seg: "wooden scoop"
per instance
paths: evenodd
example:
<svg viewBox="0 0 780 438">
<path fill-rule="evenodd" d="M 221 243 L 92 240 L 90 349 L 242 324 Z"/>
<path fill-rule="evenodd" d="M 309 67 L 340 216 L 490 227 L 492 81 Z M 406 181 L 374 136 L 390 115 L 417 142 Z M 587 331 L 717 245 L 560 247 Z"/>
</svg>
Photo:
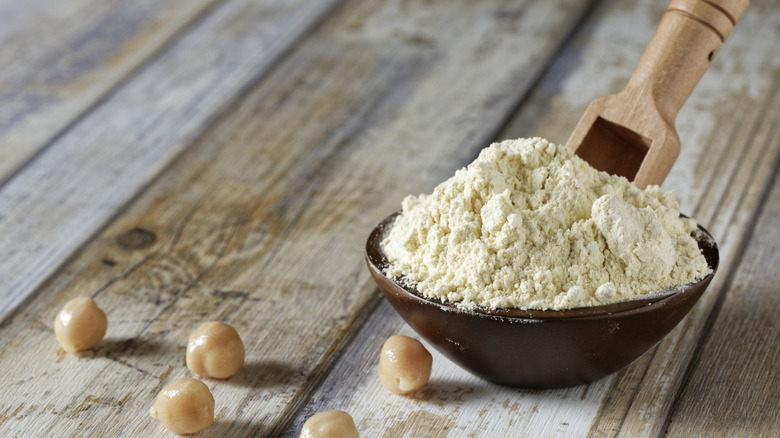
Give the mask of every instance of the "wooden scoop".
<svg viewBox="0 0 780 438">
<path fill-rule="evenodd" d="M 626 88 L 619 93 L 598 98 L 589 105 L 567 142 L 566 146 L 597 169 L 628 178 L 641 188 L 654 184 L 662 184 L 680 152 L 680 142 L 675 127 L 675 120 L 678 112 L 749 5 L 749 0 L 672 0 Z"/>
</svg>

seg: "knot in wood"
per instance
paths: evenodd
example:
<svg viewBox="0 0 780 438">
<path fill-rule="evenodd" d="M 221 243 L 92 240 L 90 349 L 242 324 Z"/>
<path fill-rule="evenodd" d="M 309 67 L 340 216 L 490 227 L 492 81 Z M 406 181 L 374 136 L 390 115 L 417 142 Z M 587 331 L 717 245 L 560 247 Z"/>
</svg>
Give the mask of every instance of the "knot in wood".
<svg viewBox="0 0 780 438">
<path fill-rule="evenodd" d="M 120 234 L 116 239 L 116 243 L 122 248 L 128 250 L 135 250 L 147 248 L 153 245 L 156 241 L 156 237 L 154 233 L 148 230 L 137 227 Z"/>
</svg>

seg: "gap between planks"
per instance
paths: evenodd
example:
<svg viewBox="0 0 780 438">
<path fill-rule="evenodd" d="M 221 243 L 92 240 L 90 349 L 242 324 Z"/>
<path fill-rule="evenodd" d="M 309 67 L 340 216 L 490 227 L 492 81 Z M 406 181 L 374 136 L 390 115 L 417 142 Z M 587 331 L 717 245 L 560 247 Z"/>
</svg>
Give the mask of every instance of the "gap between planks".
<svg viewBox="0 0 780 438">
<path fill-rule="evenodd" d="M 286 81 L 293 81 L 307 70 L 285 70 L 283 66 L 273 74 L 276 82 L 260 84 L 258 93 L 246 107 L 237 109 L 236 113 L 249 118 L 241 123 L 245 130 L 253 127 L 258 114 L 266 114 L 268 126 L 298 126 L 292 122 L 305 121 L 313 126 L 312 131 L 323 138 L 302 138 L 307 141 L 289 142 L 288 133 L 276 133 L 277 138 L 269 139 L 260 125 L 258 133 L 244 137 L 231 124 L 235 116 L 222 118 L 219 125 L 200 138 L 198 145 L 207 150 L 196 156 L 197 146 L 179 159 L 168 169 L 167 178 L 158 180 L 130 210 L 123 213 L 74 263 L 82 269 L 97 269 L 89 262 L 105 258 L 101 251 L 113 251 L 112 236 L 133 226 L 154 225 L 155 220 L 162 221 L 153 228 L 163 237 L 167 236 L 168 225 L 173 225 L 174 235 L 197 234 L 200 227 L 232 230 L 233 219 L 230 213 L 238 213 L 238 227 L 251 225 L 260 228 L 266 224 L 263 220 L 267 214 L 280 214 L 282 219 L 295 221 L 295 228 L 290 232 L 284 231 L 285 241 L 268 256 L 263 251 L 257 257 L 279 256 L 277 264 L 295 266 L 303 263 L 300 258 L 287 259 L 297 246 L 308 241 L 306 230 L 330 231 L 333 241 L 323 248 L 340 247 L 342 241 L 350 241 L 349 254 L 355 252 L 353 229 L 368 229 L 376 219 L 377 212 L 384 211 L 397 204 L 398 198 L 420 184 L 434 184 L 473 150 L 463 151 L 457 146 L 465 141 L 472 148 L 482 147 L 480 139 L 485 137 L 485 120 L 496 122 L 511 106 L 512 99 L 505 99 L 507 89 L 517 93 L 517 84 L 524 85 L 534 76 L 526 72 L 528 65 L 532 65 L 546 53 L 546 49 L 524 54 L 516 60 L 512 71 L 481 69 L 480 74 L 498 73 L 502 75 L 494 81 L 471 84 L 472 79 L 481 75 L 462 70 L 484 55 L 480 50 L 480 44 L 493 44 L 494 35 L 487 31 L 495 21 L 506 17 L 494 17 L 489 7 L 479 17 L 482 40 L 472 41 L 467 51 L 461 53 L 462 48 L 452 43 L 444 48 L 451 50 L 448 57 L 432 56 L 430 45 L 415 43 L 420 36 L 403 34 L 390 38 L 388 27 L 382 28 L 375 35 L 373 27 L 346 39 L 341 46 L 342 54 L 353 62 L 361 59 L 348 57 L 358 48 L 375 63 L 336 62 L 328 59 L 317 60 L 320 69 L 313 69 L 314 74 L 333 70 L 328 76 L 316 76 L 316 81 L 304 75 L 302 83 L 292 85 Z M 305 214 L 290 211 L 291 206 L 284 203 L 255 206 L 256 210 L 244 211 L 240 204 L 232 205 L 227 200 L 238 195 L 231 193 L 244 187 L 239 184 L 233 187 L 227 177 L 220 181 L 220 185 L 198 186 L 198 176 L 191 176 L 191 172 L 207 171 L 218 162 L 213 155 L 225 144 L 226 152 L 241 150 L 250 151 L 259 139 L 280 147 L 271 151 L 276 154 L 283 153 L 288 145 L 314 151 L 310 157 L 304 155 L 302 164 L 293 168 L 298 174 L 279 173 L 288 164 L 276 159 L 270 168 L 266 162 L 264 169 L 272 174 L 264 177 L 267 188 L 283 194 L 286 188 L 302 191 L 312 203 L 304 203 L 308 210 L 299 210 Z M 269 291 L 285 288 L 282 279 L 267 278 L 250 270 L 233 270 L 228 264 L 225 268 L 230 275 L 219 275 L 211 269 L 215 257 L 219 259 L 235 257 L 232 252 L 206 253 L 202 259 L 191 261 L 192 266 L 182 263 L 171 263 L 186 257 L 173 244 L 170 254 L 155 254 L 153 262 L 147 262 L 146 272 L 139 272 L 135 279 L 161 278 L 150 287 L 166 294 L 166 299 L 180 300 L 179 310 L 193 307 L 191 294 L 178 288 L 195 285 L 189 279 L 193 273 L 203 269 L 207 278 L 198 275 L 199 282 L 195 291 L 209 295 L 224 289 L 213 286 L 231 279 L 244 284 L 252 290 Z M 395 181 L 385 168 L 355 164 L 367 163 L 389 144 L 375 141 L 386 137 L 377 134 L 376 128 L 398 133 L 409 124 L 421 126 L 417 144 L 430 144 L 436 148 L 401 151 L 401 155 L 393 157 L 403 162 L 407 157 L 402 152 L 419 154 L 422 160 L 412 162 L 407 172 L 413 177 L 408 181 Z M 138 387 L 137 369 L 150 368 L 149 377 L 170 378 L 175 376 L 164 370 L 157 370 L 153 364 L 145 364 L 131 368 L 111 363 L 109 366 L 122 366 L 118 375 L 97 370 L 88 388 L 77 394 L 81 396 L 89 395 L 90 388 L 100 388 L 110 377 L 115 384 L 132 382 Z M 63 271 L 63 278 L 52 282 L 50 293 L 59 301 L 80 290 L 93 290 L 103 275 L 99 269 L 93 275 L 70 277 Z M 178 210 L 183 208 L 164 193 L 181 193 L 181 186 L 193 191 L 204 189 L 206 193 L 198 193 L 198 199 L 209 199 L 216 205 L 202 215 L 189 215 Z M 569 22 L 571 17 L 561 12 L 557 5 L 528 3 L 529 15 L 522 22 L 535 30 L 539 16 L 553 22 Z M 329 181 L 336 190 L 328 195 L 335 201 L 345 202 L 357 210 L 343 212 L 333 211 L 324 198 L 314 196 L 324 181 Z M 356 295 L 375 292 L 361 262 L 357 267 L 360 276 L 351 274 L 350 286 Z M 257 425 L 252 423 L 253 417 L 243 416 L 234 424 L 220 424 L 215 431 L 258 427 L 264 431 L 268 426 L 258 419 Z M 357 90 L 357 97 L 346 92 L 351 90 L 351 84 L 339 83 L 351 67 L 367 78 Z M 500 46 L 501 50 L 490 54 L 488 66 L 517 52 L 516 41 L 509 39 Z M 442 9 L 442 5 L 422 5 L 423 16 L 458 34 L 457 29 L 450 28 L 436 12 Z M 239 311 L 232 302 L 214 299 L 216 315 L 235 315 Z M 126 288 L 140 294 L 148 291 L 128 278 L 127 284 L 112 283 L 113 293 L 118 295 Z M 249 394 L 239 401 L 238 410 L 243 415 L 249 415 L 256 396 Z M 379 25 L 389 17 L 401 20 L 392 8 L 386 8 L 372 17 Z M 217 233 L 214 244 L 221 248 L 226 245 L 239 245 L 229 234 Z M 187 331 L 185 326 L 170 328 L 164 320 L 147 330 L 151 335 L 165 330 Z M 306 52 L 316 60 L 324 47 L 316 44 L 331 44 L 327 40 L 321 43 L 309 39 L 312 52 Z M 385 192 L 364 184 L 368 181 L 374 181 L 381 176 L 388 183 Z M 133 417 L 134 424 L 125 427 L 128 432 L 147 426 L 148 419 Z M 321 119 L 336 126 L 320 132 L 318 112 L 324 112 L 330 117 Z M 38 310 L 49 303 L 43 303 L 43 297 L 37 297 L 33 304 L 24 309 L 24 313 Z M 321 162 L 338 165 L 334 174 L 320 174 Z M 192 177 L 192 185 L 176 181 L 178 173 L 175 169 L 189 169 L 182 178 Z M 394 61 L 376 54 L 374 47 L 383 47 L 390 42 L 386 56 L 398 56 Z M 444 9 L 457 19 L 470 19 L 452 5 Z M 524 28 L 520 23 L 502 22 L 510 34 Z M 333 100 L 344 103 L 344 99 L 354 98 L 353 106 L 344 108 L 332 104 Z M 199 241 L 193 252 L 201 253 L 213 243 Z M 95 406 L 92 413 L 94 419 L 113 413 L 100 411 L 101 406 Z M 219 137 L 211 137 L 217 133 L 230 136 L 237 135 L 234 141 L 221 142 Z M 340 126 L 340 119 L 345 111 L 351 116 L 348 126 Z M 459 86 L 442 88 L 439 81 L 442 77 Z M 464 119 L 461 111 L 446 111 L 465 105 L 467 114 L 475 115 Z M 311 105 L 311 113 L 300 114 L 299 104 Z M 136 314 L 148 314 L 152 320 L 161 316 L 147 309 Z M 143 399 L 131 399 L 127 408 L 145 403 Z M 347 286 L 338 280 L 333 293 L 339 292 Z M 273 334 L 269 334 L 267 349 L 275 346 Z M 198 156 L 204 165 L 188 167 Z M 424 66 L 437 74 L 420 75 Z M 454 128 L 455 133 L 441 139 L 442 133 Z M 114 302 L 114 311 L 130 311 L 126 307 L 118 307 Z M 344 230 L 344 220 L 351 220 L 349 230 Z M 308 149 L 312 141 L 322 149 Z M 225 168 L 235 170 L 226 157 Z M 384 196 L 376 200 L 365 194 L 374 194 Z M 293 388 L 289 391 L 308 391 L 310 388 Z M 564 6 L 577 6 L 577 2 L 564 2 Z M 426 118 L 421 121 L 414 116 L 425 113 Z M 252 168 L 252 174 L 263 174 L 260 169 Z M 229 393 L 222 393 L 224 400 L 231 400 Z M 545 35 L 540 35 L 541 41 L 550 44 Z M 105 421 L 93 427 L 109 427 Z M 441 165 L 441 155 L 447 156 L 447 161 Z M 143 302 L 128 304 L 138 306 L 142 310 Z M 147 208 L 158 214 L 146 215 Z M 262 110 L 255 111 L 251 105 L 258 105 Z M 116 266 L 124 265 L 117 254 L 113 254 L 120 261 Z M 168 305 L 163 312 L 169 312 L 174 309 Z M 298 58 L 287 57 L 285 64 Z M 351 239 L 346 239 L 340 233 L 346 232 Z M 221 391 L 225 388 L 219 385 L 214 391 Z M 277 92 L 291 94 L 277 97 Z M 104 290 L 103 299 L 111 295 Z M 447 58 L 448 64 L 437 64 Z M 281 82 L 287 87 L 274 87 Z M 206 308 L 203 303 L 198 303 L 198 308 Z M 175 219 L 183 214 L 184 221 Z M 186 232 L 174 232 L 180 229 L 190 230 Z M 246 195 L 245 200 L 257 199 Z M 320 276 L 330 273 L 317 271 Z M 259 160 L 256 164 L 263 165 L 265 161 Z M 274 119 L 286 123 L 272 123 Z M 387 69 L 388 64 L 398 69 Z M 316 332 L 317 337 L 322 337 L 322 332 Z M 140 336 L 141 343 L 148 337 Z M 271 313 L 267 318 L 278 317 Z M 419 64 L 426 59 L 429 64 Z M 297 135 L 307 135 L 303 130 Z M 297 210 L 303 207 L 293 204 Z M 322 361 L 321 356 L 312 359 Z M 156 216 L 175 215 L 164 218 Z M 289 211 L 293 217 L 285 216 Z M 160 202 L 164 207 L 154 205 Z M 401 109 L 413 110 L 408 113 Z"/>
<path fill-rule="evenodd" d="M 104 100 L 108 95 L 152 59 L 184 30 L 210 11 L 220 0 L 201 0 L 172 6 L 161 2 L 136 2 L 131 5 L 114 5 L 107 3 L 79 5 L 73 11 L 65 1 L 49 6 L 43 1 L 28 2 L 12 6 L 7 4 L 0 7 L 17 9 L 14 13 L 1 15 L 12 22 L 4 36 L 5 53 L 9 54 L 0 73 L 7 90 L 3 95 L 4 114 L 0 139 L 0 183 L 9 180 L 48 146 Z M 110 33 L 102 32 L 119 15 L 130 25 L 117 27 Z M 78 65 L 81 70 L 74 74 L 71 65 Z"/>
<path fill-rule="evenodd" d="M 118 88 L 62 135 L 25 168 L 0 188 L 0 210 L 7 212 L 0 220 L 3 247 L 21 262 L 17 265 L 0 265 L 0 280 L 6 287 L 6 296 L 0 307 L 0 320 L 5 320 L 8 314 L 28 297 L 113 216 L 155 178 L 220 114 L 251 84 L 260 80 L 280 57 L 338 4 L 338 0 L 318 2 L 314 8 L 310 2 L 289 2 L 283 6 L 246 1 L 234 0 L 213 11 L 174 41 L 151 63 L 138 70 L 134 77 Z M 247 21 L 253 19 L 264 31 L 231 36 L 230 24 L 248 25 Z"/>
<path fill-rule="evenodd" d="M 759 193 L 766 185 L 774 159 L 778 155 L 777 145 L 770 138 L 750 139 L 750 128 L 760 122 L 765 134 L 777 118 L 761 121 L 772 98 L 771 90 L 780 70 L 770 43 L 758 44 L 749 37 L 754 32 L 779 32 L 771 26 L 778 21 L 777 12 L 766 2 L 754 2 L 745 19 L 740 24 L 681 112 L 677 122 L 684 150 L 664 187 L 674 189 L 683 211 L 689 212 L 711 230 L 721 245 L 721 272 L 707 294 L 685 321 L 653 351 L 616 376 L 600 415 L 590 432 L 593 436 L 654 436 L 661 432 L 681 378 L 696 345 L 713 298 L 723 293 L 722 280 L 733 268 L 733 255 L 742 242 L 749 225 L 746 221 L 761 204 Z M 563 142 L 591 98 L 619 90 L 624 86 L 643 48 L 636 36 L 639 30 L 615 28 L 608 32 L 605 23 L 595 23 L 587 28 L 584 36 L 563 55 L 537 89 L 527 105 L 509 125 L 506 137 L 541 135 Z M 624 15 L 630 6 L 615 3 L 604 3 L 603 8 Z M 633 14 L 638 24 L 645 17 L 660 17 L 664 10 L 653 13 Z M 656 8 L 648 3 L 635 5 L 637 11 Z M 734 113 L 752 121 L 743 125 L 735 120 Z M 614 69 L 597 60 L 610 60 L 620 68 Z M 571 74 L 570 67 L 577 62 L 579 69 L 578 74 Z M 595 55 L 597 46 L 604 48 L 600 55 Z M 707 162 L 718 163 L 719 167 L 703 165 Z M 766 66 L 767 59 L 774 59 L 774 65 Z M 712 199 L 722 200 L 713 204 L 706 204 Z M 582 89 L 588 89 L 590 94 L 583 94 Z"/>
<path fill-rule="evenodd" d="M 771 364 L 776 362 L 779 350 L 776 344 L 760 342 L 760 338 L 777 339 L 777 329 L 771 335 L 772 318 L 760 310 L 777 308 L 772 302 L 774 291 L 771 285 L 778 284 L 775 273 L 778 235 L 775 218 L 777 214 L 780 188 L 780 154 L 775 153 L 767 184 L 758 190 L 758 207 L 754 216 L 747 222 L 745 234 L 740 246 L 735 250 L 734 267 L 724 280 L 723 292 L 718 296 L 674 402 L 663 431 L 672 436 L 685 436 L 700 430 L 705 425 L 712 425 L 730 419 L 717 427 L 725 434 L 743 433 L 758 436 L 778 426 L 780 407 L 776 386 L 770 383 L 779 379 Z M 776 76 L 774 92 L 768 93 L 769 99 L 774 102 L 773 108 L 766 108 L 765 114 L 775 115 L 763 124 L 771 129 L 756 130 L 765 133 L 765 150 L 771 150 L 770 145 L 780 145 L 780 101 L 777 97 L 780 81 L 780 75 Z M 737 311 L 728 305 L 738 307 L 752 304 L 751 312 L 756 316 L 748 318 L 732 316 Z M 756 356 L 758 348 L 765 350 L 763 366 Z M 729 388 L 740 386 L 739 393 L 728 396 Z M 736 362 L 749 358 L 749 364 L 742 368 Z M 733 323 L 744 325 L 738 330 L 733 329 Z M 765 372 L 755 372 L 757 366 Z"/>
</svg>

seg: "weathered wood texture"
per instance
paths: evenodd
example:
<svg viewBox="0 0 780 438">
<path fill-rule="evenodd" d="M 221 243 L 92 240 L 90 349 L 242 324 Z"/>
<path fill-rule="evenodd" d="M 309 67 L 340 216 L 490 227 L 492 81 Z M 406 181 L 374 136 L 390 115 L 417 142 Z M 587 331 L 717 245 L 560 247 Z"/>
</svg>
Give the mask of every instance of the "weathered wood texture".
<svg viewBox="0 0 780 438">
<path fill-rule="evenodd" d="M 697 355 L 681 394 L 674 405 L 667 431 L 669 436 L 692 437 L 705 430 L 714 430 L 721 436 L 743 436 L 768 437 L 780 434 L 780 323 L 776 315 L 780 307 L 780 269 L 780 223 L 777 219 L 780 215 L 780 179 L 775 166 L 773 187 L 766 200 L 757 224 L 748 237 L 748 247 L 738 262 L 738 267 L 726 284 L 727 292 L 716 305 L 716 316 Z M 780 144 L 780 130 L 776 122 L 773 141 Z M 776 116 L 780 108 L 777 104 L 774 109 Z"/>
<path fill-rule="evenodd" d="M 217 422 L 200 436 L 296 436 L 302 421 L 318 409 L 349 409 L 364 436 L 652 436 L 662 434 L 671 411 L 671 433 L 711 430 L 703 419 L 726 412 L 727 389 L 702 407 L 694 406 L 710 384 L 723 385 L 737 356 L 717 364 L 723 347 L 763 353 L 758 345 L 733 345 L 777 336 L 766 312 L 744 326 L 755 331 L 734 337 L 728 325 L 750 310 L 739 285 L 771 285 L 774 277 L 760 277 L 746 266 L 733 276 L 756 210 L 762 205 L 767 185 L 777 173 L 779 61 L 775 55 L 780 19 L 769 0 L 756 0 L 677 119 L 684 152 L 665 185 L 675 190 L 683 208 L 712 230 L 722 248 L 722 268 L 710 290 L 684 323 L 651 352 L 617 375 L 586 386 L 554 391 L 525 391 L 498 387 L 476 379 L 436 354 L 432 384 L 412 398 L 392 396 L 380 387 L 374 373 L 377 353 L 387 335 L 412 332 L 379 297 L 362 262 L 362 247 L 372 225 L 396 209 L 405 194 L 426 192 L 468 161 L 496 135 L 522 99 L 517 116 L 498 138 L 541 135 L 562 143 L 591 98 L 623 87 L 667 4 L 653 1 L 605 1 L 591 12 L 588 0 L 415 2 L 403 0 L 349 0 L 331 16 L 337 1 L 231 1 L 214 8 L 0 188 L 0 243 L 18 262 L 0 264 L 0 282 L 12 300 L 4 308 L 31 297 L 0 325 L 0 436 L 141 436 L 163 432 L 147 412 L 161 386 L 188 373 L 182 362 L 187 334 L 205 320 L 229 321 L 241 332 L 247 347 L 247 364 L 229 381 L 206 380 L 217 399 Z M 107 312 L 110 323 L 106 340 L 94 350 L 71 356 L 59 349 L 52 333 L 53 318 L 61 305 L 77 295 L 92 295 Z M 764 386 L 753 384 L 743 404 L 777 406 Z M 590 17 L 571 42 L 565 38 L 587 10 Z M 756 361 L 768 365 L 778 355 L 775 349 Z M 776 371 L 756 370 L 754 375 L 776 380 Z M 767 212 L 758 227 L 774 228 Z M 776 307 L 775 298 L 759 297 L 762 304 Z M 567 47 L 545 71 L 563 41 Z M 769 198 L 777 211 L 777 189 Z M 764 250 L 748 248 L 746 257 Z"/>
<path fill-rule="evenodd" d="M 664 422 L 696 347 L 705 331 L 713 308 L 725 291 L 725 282 L 739 257 L 746 234 L 750 231 L 751 220 L 762 201 L 762 194 L 771 178 L 780 149 L 776 134 L 780 120 L 776 109 L 780 84 L 780 59 L 773 41 L 780 40 L 780 13 L 771 1 L 752 1 L 751 6 L 679 114 L 677 127 L 682 141 L 682 154 L 663 186 L 675 192 L 682 210 L 696 219 L 712 232 L 720 246 L 721 268 L 709 290 L 687 318 L 651 352 L 614 377 L 612 386 L 590 434 L 594 436 L 655 436 L 663 432 Z M 607 2 L 602 5 L 580 35 L 568 46 L 502 136 L 539 135 L 563 142 L 587 104 L 594 97 L 618 91 L 625 85 L 666 6 L 665 2 Z"/>
<path fill-rule="evenodd" d="M 378 350 L 386 337 L 396 332 L 410 332 L 397 317 L 375 317 L 382 322 L 371 320 L 288 432 L 289 437 L 311 413 L 333 407 L 356 413 L 358 424 L 372 436 L 419 436 L 436 430 L 442 436 L 478 436 L 485 431 L 487 436 L 517 435 L 538 436 L 564 435 L 571 436 L 655 436 L 662 433 L 668 413 L 702 334 L 706 333 L 708 316 L 724 290 L 724 283 L 739 256 L 744 234 L 750 231 L 752 213 L 761 205 L 763 188 L 769 182 L 779 153 L 776 85 L 780 78 L 777 67 L 764 68 L 775 49 L 772 44 L 757 45 L 752 37 L 754 30 L 777 35 L 780 16 L 767 16 L 767 3 L 755 2 L 755 9 L 740 23 L 749 29 L 734 33 L 677 120 L 683 143 L 682 155 L 665 186 L 675 191 L 683 209 L 709 227 L 721 244 L 722 267 L 715 284 L 690 317 L 650 353 L 616 376 L 570 391 L 512 391 L 483 383 L 456 369 L 437 355 L 432 387 L 411 399 L 395 397 L 377 386 L 375 368 Z M 558 58 L 499 138 L 540 135 L 563 143 L 589 101 L 596 96 L 622 89 L 667 5 L 650 2 L 607 2 L 598 7 L 573 41 Z M 725 116 L 733 111 L 747 111 L 743 120 L 731 121 Z M 549 406 L 550 397 L 559 399 L 555 409 Z M 697 165 L 698 159 L 706 159 L 713 165 Z M 393 313 L 382 303 L 380 312 Z M 371 414 L 376 411 L 392 413 L 387 416 Z M 723 177 L 731 184 L 720 184 Z"/>
<path fill-rule="evenodd" d="M 626 86 L 619 92 L 599 97 L 589 104 L 565 144 L 592 166 L 600 170 L 627 177 L 639 187 L 662 184 L 675 162 L 681 147 L 675 124 L 677 114 L 712 62 L 726 38 L 749 6 L 749 0 L 723 0 L 715 4 L 697 0 L 689 1 L 673 1 L 660 20 L 655 31 Z"/>
<path fill-rule="evenodd" d="M 270 0 L 261 2 L 234 0 L 215 10 L 184 33 L 151 64 L 142 69 L 69 130 L 60 136 L 27 167 L 0 188 L 0 246 L 18 262 L 0 265 L 0 282 L 3 286 L 3 299 L 0 303 L 0 320 L 28 296 L 78 248 L 112 217 L 180 153 L 250 84 L 260 79 L 281 55 L 337 4 L 338 0 L 277 2 Z"/>
<path fill-rule="evenodd" d="M 84 0 L 67 1 L 51 0 L 18 1 L 5 0 L 0 3 L 0 127 L 0 181 L 4 181 L 16 170 L 89 109 L 179 32 L 214 4 L 216 0 L 147 0 L 127 2 Z"/>
<path fill-rule="evenodd" d="M 229 321 L 244 335 L 248 353 L 247 367 L 227 382 L 208 381 L 217 400 L 218 422 L 209 431 L 209 435 L 274 435 L 289 424 L 379 300 L 361 257 L 365 234 L 410 191 L 427 190 L 473 156 L 490 139 L 588 4 L 570 0 L 555 2 L 350 2 L 313 34 L 155 181 L 133 205 L 105 229 L 2 328 L 0 366 L 5 370 L 2 429 L 11 433 L 19 430 L 82 432 L 98 435 L 135 434 L 158 427 L 146 412 L 161 384 L 188 373 L 181 363 L 186 334 L 207 318 Z M 81 294 L 91 294 L 103 306 L 112 322 L 104 345 L 80 357 L 60 354 L 51 334 L 51 320 L 64 301 Z M 30 361 L 41 364 L 33 374 L 26 371 Z M 101 120 L 114 114 L 106 109 Z"/>
<path fill-rule="evenodd" d="M 592 384 L 557 390 L 524 390 L 491 384 L 468 373 L 428 346 L 433 356 L 433 367 L 430 381 L 424 388 L 410 396 L 399 396 L 391 393 L 382 387 L 377 376 L 377 367 L 381 346 L 390 335 L 399 334 L 419 338 L 395 312 L 389 304 L 383 301 L 356 339 L 344 353 L 325 381 L 283 436 L 297 437 L 305 420 L 312 415 L 323 410 L 338 409 L 351 413 L 362 436 L 391 438 L 398 437 L 446 437 L 585 436 L 610 386 L 610 379 L 604 379 Z"/>
</svg>

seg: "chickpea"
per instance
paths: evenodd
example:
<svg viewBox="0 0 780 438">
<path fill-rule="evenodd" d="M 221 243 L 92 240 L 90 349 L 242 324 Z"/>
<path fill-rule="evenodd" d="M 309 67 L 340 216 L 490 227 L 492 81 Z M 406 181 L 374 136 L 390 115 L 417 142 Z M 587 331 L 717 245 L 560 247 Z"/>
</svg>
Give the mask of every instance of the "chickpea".
<svg viewBox="0 0 780 438">
<path fill-rule="evenodd" d="M 56 317 L 54 323 L 54 332 L 59 343 L 64 350 L 71 353 L 92 348 L 99 344 L 106 332 L 108 324 L 106 314 L 100 309 L 91 297 L 78 297 L 65 304 Z"/>
<path fill-rule="evenodd" d="M 309 418 L 304 424 L 299 438 L 358 438 L 359 436 L 354 422 L 351 416 L 346 412 L 339 410 L 328 410 L 316 414 Z"/>
<path fill-rule="evenodd" d="M 421 388 L 427 383 L 430 376 L 432 364 L 432 356 L 420 341 L 403 335 L 394 335 L 387 339 L 381 350 L 378 371 L 380 380 L 384 387 L 394 393 L 404 395 L 409 394 Z"/>
<path fill-rule="evenodd" d="M 214 421 L 214 415 L 215 401 L 207 385 L 195 378 L 181 378 L 165 386 L 157 396 L 156 400 L 150 411 L 150 415 L 160 421 L 169 431 L 180 435 L 196 433 L 210 426 Z"/>
<path fill-rule="evenodd" d="M 237 331 L 229 325 L 221 322 L 211 321 L 203 324 L 189 336 L 188 345 L 186 353 L 186 365 L 192 372 L 202 376 L 221 379 L 228 378 L 237 373 L 244 363 L 245 350 L 244 345 Z"/>
</svg>

